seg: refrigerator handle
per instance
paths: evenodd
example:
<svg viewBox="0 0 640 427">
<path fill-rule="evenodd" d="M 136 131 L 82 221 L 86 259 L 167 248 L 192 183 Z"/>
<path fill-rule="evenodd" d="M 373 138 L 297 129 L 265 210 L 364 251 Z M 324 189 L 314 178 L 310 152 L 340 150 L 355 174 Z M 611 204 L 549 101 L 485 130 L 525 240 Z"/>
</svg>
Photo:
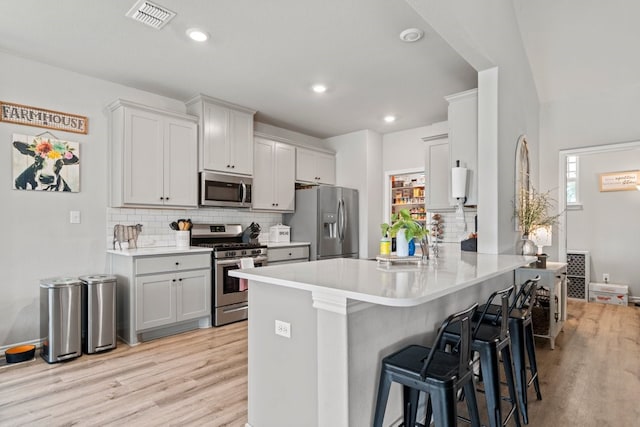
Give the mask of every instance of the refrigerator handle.
<svg viewBox="0 0 640 427">
<path fill-rule="evenodd" d="M 338 202 L 338 236 L 341 243 L 344 239 L 344 230 L 346 225 L 346 221 L 344 205 L 344 202 L 341 198 Z"/>
<path fill-rule="evenodd" d="M 347 213 L 344 200 L 342 198 L 342 213 L 343 217 L 342 234 L 341 240 L 344 241 L 345 237 L 345 231 L 347 230 L 348 224 L 348 220 Z"/>
</svg>

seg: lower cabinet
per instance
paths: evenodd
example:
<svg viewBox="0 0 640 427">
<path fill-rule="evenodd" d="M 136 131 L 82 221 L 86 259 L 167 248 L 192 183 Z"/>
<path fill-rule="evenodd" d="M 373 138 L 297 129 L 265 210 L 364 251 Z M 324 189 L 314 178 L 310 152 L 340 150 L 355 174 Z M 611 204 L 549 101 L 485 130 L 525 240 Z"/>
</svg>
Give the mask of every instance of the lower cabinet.
<svg viewBox="0 0 640 427">
<path fill-rule="evenodd" d="M 143 330 L 210 315 L 210 272 L 206 270 L 187 271 L 177 273 L 140 276 L 136 278 L 136 330 Z"/>
<path fill-rule="evenodd" d="M 290 263 L 305 262 L 309 261 L 309 245 L 304 245 L 300 246 L 268 247 L 268 265 L 273 265 Z"/>
<path fill-rule="evenodd" d="M 190 329 L 211 325 L 211 252 L 202 252 L 191 254 L 169 254 L 158 256 L 129 256 L 110 251 L 111 273 L 117 275 L 117 326 L 118 336 L 127 343 L 133 345 L 145 339 L 145 336 L 155 337 L 172 334 Z"/>
</svg>

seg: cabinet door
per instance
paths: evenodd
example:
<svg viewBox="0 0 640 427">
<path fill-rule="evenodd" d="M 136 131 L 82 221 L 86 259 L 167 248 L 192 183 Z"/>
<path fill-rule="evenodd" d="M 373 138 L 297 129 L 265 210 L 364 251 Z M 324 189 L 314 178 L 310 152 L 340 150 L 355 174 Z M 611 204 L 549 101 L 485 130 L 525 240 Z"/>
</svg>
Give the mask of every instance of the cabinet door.
<svg viewBox="0 0 640 427">
<path fill-rule="evenodd" d="M 228 131 L 229 113 L 229 109 L 213 104 L 203 103 L 203 133 L 201 150 L 202 162 L 202 167 L 206 170 L 213 170 L 226 172 L 230 171 L 230 164 L 227 147 L 227 143 L 229 138 Z"/>
<path fill-rule="evenodd" d="M 316 165 L 316 157 L 314 151 L 301 148 L 296 148 L 296 180 L 300 181 L 311 182 L 317 182 Z"/>
<path fill-rule="evenodd" d="M 229 162 L 231 165 L 229 172 L 240 174 L 251 175 L 254 173 L 253 156 L 253 115 L 245 112 L 229 110 L 229 138 L 228 142 Z"/>
<path fill-rule="evenodd" d="M 259 138 L 256 138 L 254 148 L 254 178 L 252 188 L 252 209 L 267 209 L 271 210 L 275 208 L 274 185 L 274 156 L 275 142 Z"/>
<path fill-rule="evenodd" d="M 188 207 L 197 207 L 198 203 L 197 149 L 197 125 L 192 122 L 171 118 L 167 118 L 165 125 L 164 192 L 164 204 L 168 205 Z"/>
<path fill-rule="evenodd" d="M 210 269 L 176 273 L 177 281 L 177 299 L 176 304 L 177 308 L 176 319 L 178 321 L 187 320 L 207 316 L 211 314 L 211 276 Z"/>
<path fill-rule="evenodd" d="M 318 182 L 331 185 L 335 185 L 336 181 L 335 176 L 335 156 L 329 154 L 323 153 L 316 153 L 316 171 L 318 178 Z"/>
<path fill-rule="evenodd" d="M 450 175 L 449 162 L 449 145 L 447 139 L 433 141 L 427 146 L 426 155 L 426 169 L 427 181 L 425 190 L 426 194 L 426 204 L 427 210 L 450 209 L 452 205 L 449 198 L 450 190 L 449 173 Z"/>
<path fill-rule="evenodd" d="M 477 146 L 478 124 L 477 90 L 471 90 L 446 98 L 449 102 L 448 111 L 450 159 L 450 167 L 456 166 L 456 160 L 460 160 L 460 165 L 467 168 L 467 183 L 466 194 L 467 198 L 466 205 L 477 205 Z"/>
<path fill-rule="evenodd" d="M 138 331 L 174 323 L 176 320 L 176 305 L 175 274 L 158 274 L 160 275 L 138 276 L 136 279 L 136 330 Z"/>
<path fill-rule="evenodd" d="M 275 143 L 274 164 L 274 198 L 276 205 L 276 209 L 282 211 L 294 211 L 295 207 L 295 147 L 281 143 Z"/>
<path fill-rule="evenodd" d="M 162 116 L 149 112 L 126 108 L 125 113 L 123 155 L 123 203 L 128 204 L 163 205 L 164 201 L 163 188 L 163 165 L 164 153 L 163 136 L 164 128 Z"/>
</svg>

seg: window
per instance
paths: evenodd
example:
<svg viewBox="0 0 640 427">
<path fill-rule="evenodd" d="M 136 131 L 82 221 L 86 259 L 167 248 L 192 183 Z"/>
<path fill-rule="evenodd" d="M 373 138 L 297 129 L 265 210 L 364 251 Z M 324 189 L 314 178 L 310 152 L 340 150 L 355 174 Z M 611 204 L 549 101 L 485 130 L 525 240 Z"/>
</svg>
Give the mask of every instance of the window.
<svg viewBox="0 0 640 427">
<path fill-rule="evenodd" d="M 579 204 L 579 200 L 578 171 L 578 156 L 574 155 L 568 155 L 566 158 L 566 201 L 567 205 Z"/>
</svg>

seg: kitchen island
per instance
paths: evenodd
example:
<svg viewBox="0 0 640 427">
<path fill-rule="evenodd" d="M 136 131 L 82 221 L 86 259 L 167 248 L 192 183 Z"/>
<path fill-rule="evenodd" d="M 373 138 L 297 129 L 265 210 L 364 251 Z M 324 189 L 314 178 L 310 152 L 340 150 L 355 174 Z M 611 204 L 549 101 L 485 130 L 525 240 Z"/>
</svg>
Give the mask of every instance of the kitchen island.
<svg viewBox="0 0 640 427">
<path fill-rule="evenodd" d="M 475 302 L 483 302 L 490 293 L 513 283 L 515 270 L 532 262 L 536 258 L 511 255 L 493 255 L 462 252 L 449 246 L 438 259 L 433 259 L 422 265 L 405 264 L 387 267 L 374 261 L 351 259 L 335 259 L 280 266 L 271 266 L 233 271 L 231 275 L 249 280 L 249 324 L 248 425 L 252 427 L 286 426 L 370 426 L 373 417 L 380 362 L 382 357 L 410 343 L 429 344 L 434 338 L 436 328 L 446 316 Z M 400 387 L 392 388 L 385 425 L 401 417 Z"/>
</svg>

